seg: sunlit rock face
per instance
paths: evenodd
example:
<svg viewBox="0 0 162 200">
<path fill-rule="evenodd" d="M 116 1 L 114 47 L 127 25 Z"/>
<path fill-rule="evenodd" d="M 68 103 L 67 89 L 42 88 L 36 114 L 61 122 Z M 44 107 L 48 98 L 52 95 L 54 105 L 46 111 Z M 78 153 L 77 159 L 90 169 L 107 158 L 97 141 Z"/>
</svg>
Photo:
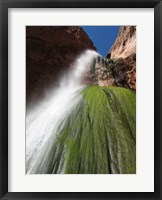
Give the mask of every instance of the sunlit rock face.
<svg viewBox="0 0 162 200">
<path fill-rule="evenodd" d="M 125 64 L 121 66 L 118 63 L 117 67 L 118 66 L 115 70 L 120 72 L 120 77 L 122 76 L 124 78 L 124 82 L 126 82 L 128 87 L 132 90 L 135 91 L 136 91 L 136 26 L 121 26 L 120 29 L 118 36 L 114 44 L 110 50 L 107 56 L 107 58 L 118 60 L 118 59 L 121 60 L 122 59 Z"/>
<path fill-rule="evenodd" d="M 71 63 L 73 63 L 77 56 L 82 52 L 87 49 L 91 49 L 96 51 L 96 49 L 92 42 L 83 29 L 77 26 L 27 26 L 26 29 L 26 89 L 27 105 L 32 101 L 39 99 L 44 96 L 46 92 L 46 88 L 57 86 L 58 81 L 69 68 Z"/>
<path fill-rule="evenodd" d="M 136 53 L 136 26 L 121 26 L 119 32 L 118 36 L 115 42 L 109 52 L 111 56 L 110 58 L 123 58 L 125 59 Z"/>
</svg>

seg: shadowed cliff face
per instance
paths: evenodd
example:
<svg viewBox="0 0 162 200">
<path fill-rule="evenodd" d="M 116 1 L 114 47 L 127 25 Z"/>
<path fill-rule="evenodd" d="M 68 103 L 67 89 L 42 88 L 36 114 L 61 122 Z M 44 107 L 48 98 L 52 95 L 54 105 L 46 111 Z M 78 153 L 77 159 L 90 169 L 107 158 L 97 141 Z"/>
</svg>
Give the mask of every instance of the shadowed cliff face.
<svg viewBox="0 0 162 200">
<path fill-rule="evenodd" d="M 26 90 L 27 104 L 34 100 L 38 99 L 44 96 L 46 89 L 51 87 L 49 86 L 57 85 L 57 81 L 58 81 L 63 72 L 65 73 L 69 66 L 82 51 L 86 49 L 90 49 L 97 50 L 87 35 L 82 28 L 75 26 L 27 26 L 26 29 Z"/>
</svg>

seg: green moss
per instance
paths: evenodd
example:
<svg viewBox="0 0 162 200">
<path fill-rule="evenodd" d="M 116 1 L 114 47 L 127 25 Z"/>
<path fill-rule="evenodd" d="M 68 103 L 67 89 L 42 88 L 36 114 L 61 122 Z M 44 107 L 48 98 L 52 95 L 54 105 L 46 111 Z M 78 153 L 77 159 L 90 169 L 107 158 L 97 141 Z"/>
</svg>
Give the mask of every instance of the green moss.
<svg viewBox="0 0 162 200">
<path fill-rule="evenodd" d="M 116 87 L 109 87 L 89 86 L 81 92 L 83 99 L 72 113 L 70 114 L 68 119 L 65 124 L 64 128 L 58 135 L 53 146 L 53 151 L 51 154 L 52 158 L 49 173 L 60 173 L 60 167 L 63 173 L 72 174 L 119 174 L 117 173 L 126 174 L 131 174 L 136 173 L 136 98 L 134 93 L 127 89 Z"/>
</svg>

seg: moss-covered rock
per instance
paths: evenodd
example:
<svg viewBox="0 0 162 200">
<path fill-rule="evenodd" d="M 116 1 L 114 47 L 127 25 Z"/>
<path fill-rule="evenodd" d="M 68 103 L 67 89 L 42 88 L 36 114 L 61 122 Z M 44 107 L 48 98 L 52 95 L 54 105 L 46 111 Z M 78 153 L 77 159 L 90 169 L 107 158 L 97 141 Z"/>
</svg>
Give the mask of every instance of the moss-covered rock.
<svg viewBox="0 0 162 200">
<path fill-rule="evenodd" d="M 46 168 L 46 173 L 85 174 L 132 174 L 136 173 L 136 98 L 134 93 L 127 89 L 119 87 L 109 87 L 89 86 L 82 91 L 81 95 L 83 96 L 82 100 L 76 108 L 76 109 L 71 112 L 63 128 L 56 138 L 52 148 L 51 147 L 47 155 L 49 156 Z"/>
</svg>

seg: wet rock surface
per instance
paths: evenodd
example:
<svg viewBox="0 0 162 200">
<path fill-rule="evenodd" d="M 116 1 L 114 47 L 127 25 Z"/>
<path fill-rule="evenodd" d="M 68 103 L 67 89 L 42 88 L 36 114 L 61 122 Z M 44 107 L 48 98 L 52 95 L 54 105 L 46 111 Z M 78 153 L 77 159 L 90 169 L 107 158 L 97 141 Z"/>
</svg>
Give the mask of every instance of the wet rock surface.
<svg viewBox="0 0 162 200">
<path fill-rule="evenodd" d="M 136 116 L 136 95 L 128 89 L 117 87 L 109 87 L 89 86 L 81 91 L 82 99 L 79 104 L 76 105 L 74 110 L 69 113 L 68 117 L 64 119 L 61 128 L 57 130 L 56 138 L 51 134 L 49 138 L 50 143 L 43 147 L 43 153 L 40 159 L 37 160 L 37 164 L 30 170 L 30 174 L 109 174 L 136 174 Z"/>
<path fill-rule="evenodd" d="M 133 80 L 132 77 L 132 72 L 134 75 L 135 71 L 134 73 L 135 68 L 132 69 L 132 68 L 127 61 L 127 60 L 121 58 L 119 59 L 113 59 L 103 58 L 100 56 L 98 56 L 94 62 L 94 66 L 91 66 L 88 72 L 85 77 L 85 83 L 90 85 L 109 86 L 118 86 L 131 89 L 132 90 L 134 90 L 134 88 L 130 86 L 137 83 L 134 82 L 137 80 Z"/>
</svg>

